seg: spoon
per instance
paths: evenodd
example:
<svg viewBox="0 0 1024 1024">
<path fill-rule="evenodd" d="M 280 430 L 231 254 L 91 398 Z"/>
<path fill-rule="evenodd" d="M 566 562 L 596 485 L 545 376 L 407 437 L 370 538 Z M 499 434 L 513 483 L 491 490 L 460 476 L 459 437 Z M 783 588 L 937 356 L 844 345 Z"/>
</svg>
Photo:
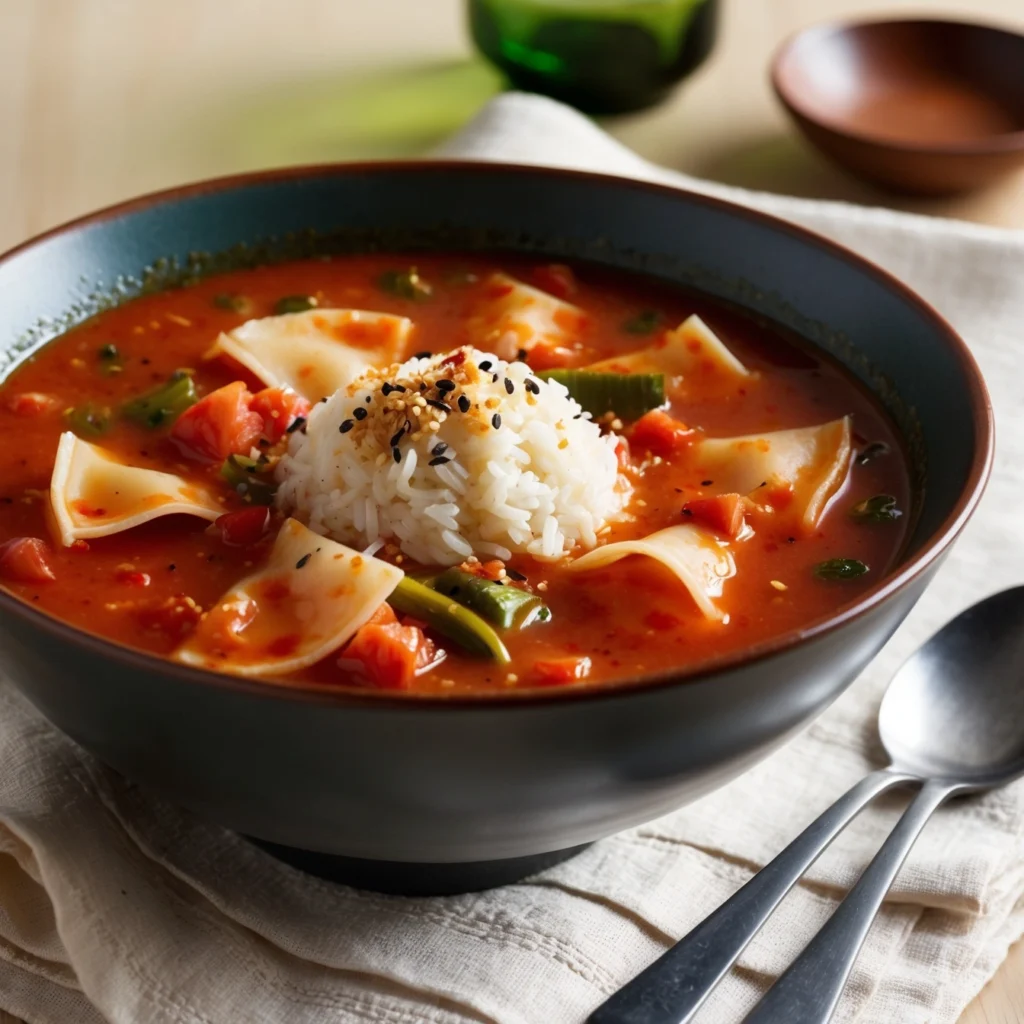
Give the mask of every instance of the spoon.
<svg viewBox="0 0 1024 1024">
<path fill-rule="evenodd" d="M 902 666 L 891 682 L 879 710 L 879 735 L 892 764 L 860 781 L 721 907 L 590 1015 L 588 1024 L 687 1024 L 786 894 L 841 830 L 876 796 L 900 784 L 917 783 L 923 787 L 872 862 L 829 921 L 747 1017 L 744 1024 L 825 1024 L 831 1017 L 862 944 L 890 886 L 917 837 L 934 811 L 950 797 L 1001 786 L 1024 774 L 1024 585 L 993 595 L 963 612 L 936 634 Z"/>
</svg>

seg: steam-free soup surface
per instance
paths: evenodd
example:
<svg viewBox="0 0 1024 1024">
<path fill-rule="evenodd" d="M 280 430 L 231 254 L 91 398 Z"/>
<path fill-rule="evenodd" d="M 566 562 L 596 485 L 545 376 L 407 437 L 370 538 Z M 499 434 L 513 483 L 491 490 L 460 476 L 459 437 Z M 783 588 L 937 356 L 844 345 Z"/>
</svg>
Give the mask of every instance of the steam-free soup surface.
<svg viewBox="0 0 1024 1024">
<path fill-rule="evenodd" d="M 504 257 L 376 255 L 310 260 L 222 275 L 189 287 L 137 299 L 100 315 L 44 347 L 0 385 L 0 423 L 9 442 L 0 453 L 0 583 L 31 605 L 82 629 L 161 656 L 182 657 L 192 644 L 201 663 L 232 672 L 233 658 L 257 664 L 244 621 L 223 610 L 227 594 L 266 567 L 287 519 L 387 565 L 375 578 L 386 596 L 392 567 L 428 586 L 446 569 L 532 596 L 544 612 L 522 627 L 490 624 L 511 658 L 507 662 L 471 649 L 399 600 L 358 614 L 362 626 L 311 664 L 265 676 L 293 682 L 459 693 L 539 686 L 584 686 L 630 679 L 664 669 L 687 669 L 817 621 L 874 585 L 895 562 L 909 518 L 908 475 L 898 439 L 878 405 L 842 369 L 768 328 L 700 297 L 585 266 L 568 268 Z M 589 413 L 554 432 L 580 460 L 595 458 L 612 477 L 593 544 L 571 539 L 580 519 L 570 507 L 556 512 L 563 551 L 544 553 L 541 540 L 481 542 L 482 521 L 461 525 L 450 549 L 441 528 L 404 547 L 399 537 L 371 537 L 305 480 L 314 440 L 347 445 L 347 432 L 383 446 L 382 472 L 419 449 L 445 466 L 445 444 L 422 445 L 459 427 L 461 445 L 488 443 L 535 398 L 545 409 L 549 371 L 595 367 L 593 372 L 656 379 L 658 366 L 607 364 L 645 349 L 654 351 L 695 313 L 742 370 L 701 357 L 683 374 L 660 374 L 665 402 L 616 398 L 630 409 Z M 390 346 L 394 354 L 357 387 L 275 407 L 252 396 L 295 389 L 270 387 L 231 352 L 210 352 L 221 333 L 279 313 L 341 309 L 381 312 L 410 320 L 405 327 L 388 320 L 335 333 L 354 352 Z M 60 529 L 51 511 L 51 485 L 61 436 L 93 446 L 120 465 L 172 473 L 218 504 L 206 513 L 166 515 L 89 540 Z M 799 481 L 759 480 L 749 491 L 726 493 L 710 474 L 707 441 L 840 423 L 834 428 L 836 471 L 816 513 Z M 253 423 L 233 478 L 215 441 L 203 441 L 177 407 L 150 418 L 131 402 L 184 378 L 198 400 L 239 383 L 237 414 Z M 639 552 L 582 570 L 573 565 L 588 553 L 685 525 L 724 570 L 720 579 L 686 584 L 664 561 Z M 557 344 L 530 326 L 530 312 L 495 312 L 522 282 L 578 312 L 556 311 Z M 373 439 L 395 417 L 399 371 L 426 403 L 394 445 Z M 413 644 L 413 662 L 389 670 L 390 636 Z M 292 636 L 266 634 L 278 653 L 303 649 L 301 614 Z M 267 462 L 250 476 L 277 498 L 247 486 L 245 459 Z M 228 615 L 221 640 L 209 640 L 211 615 Z M 482 355 L 522 339 L 481 370 Z M 439 370 L 435 357 L 455 351 L 462 360 Z M 728 454 L 721 473 L 741 479 Z M 463 393 L 468 417 L 456 425 Z M 368 415 L 346 413 L 365 400 Z M 111 511 L 77 507 L 101 519 Z M 475 549 L 460 556 L 460 536 Z"/>
</svg>

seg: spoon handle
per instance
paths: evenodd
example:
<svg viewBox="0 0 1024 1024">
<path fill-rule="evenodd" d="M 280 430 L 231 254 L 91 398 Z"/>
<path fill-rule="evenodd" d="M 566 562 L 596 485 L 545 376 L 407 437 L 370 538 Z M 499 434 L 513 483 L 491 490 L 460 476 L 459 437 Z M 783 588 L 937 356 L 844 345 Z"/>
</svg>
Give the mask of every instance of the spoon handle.
<svg viewBox="0 0 1024 1024">
<path fill-rule="evenodd" d="M 929 781 L 924 786 L 875 857 L 837 910 L 795 961 L 745 1019 L 744 1024 L 827 1024 L 834 1011 L 856 958 L 888 890 L 922 829 L 934 812 L 958 787 L 939 781 Z"/>
<path fill-rule="evenodd" d="M 821 815 L 805 831 L 711 915 L 590 1015 L 587 1024 L 685 1024 L 694 1014 L 793 885 L 854 816 L 877 795 L 913 778 L 887 768 L 867 776 Z"/>
</svg>

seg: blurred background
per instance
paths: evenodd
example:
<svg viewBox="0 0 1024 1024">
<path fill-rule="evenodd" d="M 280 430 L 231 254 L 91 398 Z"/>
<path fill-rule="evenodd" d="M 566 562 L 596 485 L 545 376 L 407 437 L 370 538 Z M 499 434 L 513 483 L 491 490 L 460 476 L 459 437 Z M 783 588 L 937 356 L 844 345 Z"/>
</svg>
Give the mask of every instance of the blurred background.
<svg viewBox="0 0 1024 1024">
<path fill-rule="evenodd" d="M 504 85 L 501 76 L 476 54 L 466 27 L 466 0 L 294 0 L 259 3 L 246 0 L 1 0 L 0 5 L 0 249 L 78 214 L 138 193 L 208 176 L 293 163 L 415 155 L 460 126 Z M 890 205 L 1024 228 L 1024 179 L 1019 174 L 978 195 L 944 200 L 898 200 L 858 183 L 824 161 L 798 136 L 771 93 L 766 71 L 778 43 L 799 28 L 832 17 L 947 13 L 1024 29 L 1023 0 L 890 3 L 884 0 L 723 0 L 717 46 L 705 64 L 663 103 L 639 113 L 601 119 L 611 132 L 642 155 L 698 176 L 774 191 Z"/>
</svg>

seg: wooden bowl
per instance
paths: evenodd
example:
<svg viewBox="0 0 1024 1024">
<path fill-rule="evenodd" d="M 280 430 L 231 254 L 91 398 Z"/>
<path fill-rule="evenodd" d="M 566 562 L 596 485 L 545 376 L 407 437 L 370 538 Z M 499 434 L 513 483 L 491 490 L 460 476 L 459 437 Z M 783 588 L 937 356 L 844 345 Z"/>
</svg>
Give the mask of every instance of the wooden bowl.
<svg viewBox="0 0 1024 1024">
<path fill-rule="evenodd" d="M 982 187 L 1024 165 L 1024 35 L 983 25 L 940 20 L 896 20 L 875 22 L 825 24 L 800 32 L 783 44 L 772 62 L 772 83 L 779 98 L 807 137 L 827 156 L 853 174 L 887 188 L 903 192 L 936 195 L 962 192 Z"/>
</svg>

